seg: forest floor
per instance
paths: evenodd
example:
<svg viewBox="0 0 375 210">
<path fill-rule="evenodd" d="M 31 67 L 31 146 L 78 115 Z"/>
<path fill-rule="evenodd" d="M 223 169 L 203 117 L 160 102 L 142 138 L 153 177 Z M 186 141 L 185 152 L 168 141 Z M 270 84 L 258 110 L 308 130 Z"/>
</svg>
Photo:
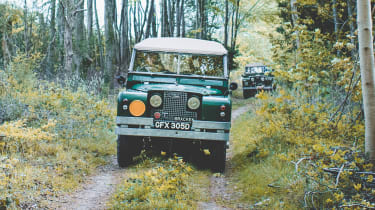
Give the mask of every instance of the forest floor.
<svg viewBox="0 0 375 210">
<path fill-rule="evenodd" d="M 115 191 L 118 184 L 125 179 L 128 173 L 132 168 L 123 169 L 118 167 L 116 157 L 112 156 L 109 164 L 98 168 L 96 172 L 85 181 L 77 190 L 70 194 L 57 198 L 51 202 L 50 208 L 57 209 L 75 209 L 79 210 L 98 209 L 106 209 L 106 205 L 110 198 Z M 241 208 L 241 206 L 235 205 L 231 202 L 238 196 L 228 187 L 231 174 L 231 161 L 232 155 L 231 146 L 227 151 L 227 155 L 226 170 L 224 174 L 216 173 L 212 173 L 208 174 L 210 182 L 206 189 L 200 189 L 208 193 L 209 198 L 207 202 L 198 202 L 198 209 L 224 209 Z M 232 122 L 251 108 L 249 103 L 238 108 L 232 112 Z"/>
</svg>

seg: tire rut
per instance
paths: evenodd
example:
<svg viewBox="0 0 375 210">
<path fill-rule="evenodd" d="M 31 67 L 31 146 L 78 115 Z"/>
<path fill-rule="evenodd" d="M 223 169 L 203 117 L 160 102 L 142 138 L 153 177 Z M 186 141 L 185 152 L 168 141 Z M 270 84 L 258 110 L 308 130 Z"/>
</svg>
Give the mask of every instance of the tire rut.
<svg viewBox="0 0 375 210">
<path fill-rule="evenodd" d="M 106 204 L 109 200 L 111 195 L 115 192 L 116 186 L 126 177 L 124 172 L 128 169 L 123 169 L 118 167 L 116 161 L 116 157 L 112 156 L 110 163 L 97 169 L 96 175 L 89 176 L 87 181 L 78 189 L 74 192 L 69 195 L 57 198 L 60 199 L 56 203 L 51 206 L 54 209 L 66 209 L 83 210 L 102 209 L 106 209 Z"/>
<path fill-rule="evenodd" d="M 231 176 L 232 168 L 231 161 L 233 153 L 231 144 L 227 151 L 226 164 L 226 169 L 224 174 L 215 173 L 211 175 L 210 180 L 210 185 L 209 189 L 210 201 L 206 202 L 199 202 L 198 208 L 204 210 L 222 210 L 233 209 L 226 206 L 221 203 L 231 203 L 232 199 L 238 197 L 235 192 L 228 189 L 229 179 Z M 251 109 L 251 103 L 241 107 L 237 109 L 232 112 L 232 117 L 231 121 L 232 123 L 240 116 Z M 236 207 L 241 209 L 241 206 Z"/>
</svg>

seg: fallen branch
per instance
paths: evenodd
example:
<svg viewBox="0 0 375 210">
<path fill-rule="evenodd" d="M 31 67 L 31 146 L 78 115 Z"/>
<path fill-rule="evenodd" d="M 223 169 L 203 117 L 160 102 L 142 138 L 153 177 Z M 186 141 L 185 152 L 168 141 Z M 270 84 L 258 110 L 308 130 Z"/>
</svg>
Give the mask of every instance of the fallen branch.
<svg viewBox="0 0 375 210">
<path fill-rule="evenodd" d="M 266 186 L 276 188 L 282 188 L 280 186 L 276 186 L 272 184 L 269 184 Z"/>
<path fill-rule="evenodd" d="M 295 163 L 295 171 L 298 172 L 298 166 L 303 160 L 310 159 L 310 157 L 306 158 L 308 157 L 306 157 L 299 159 L 297 162 L 291 161 L 294 165 Z"/>
<path fill-rule="evenodd" d="M 344 166 L 344 164 L 343 164 L 340 169 L 336 178 L 336 182 L 335 184 L 336 188 L 339 182 L 339 179 L 340 175 L 343 170 Z"/>
<path fill-rule="evenodd" d="M 355 204 L 345 205 L 341 205 L 340 208 L 353 207 L 361 207 L 365 209 L 375 209 L 375 207 L 369 207 L 365 205 L 357 203 L 353 203 Z"/>
</svg>

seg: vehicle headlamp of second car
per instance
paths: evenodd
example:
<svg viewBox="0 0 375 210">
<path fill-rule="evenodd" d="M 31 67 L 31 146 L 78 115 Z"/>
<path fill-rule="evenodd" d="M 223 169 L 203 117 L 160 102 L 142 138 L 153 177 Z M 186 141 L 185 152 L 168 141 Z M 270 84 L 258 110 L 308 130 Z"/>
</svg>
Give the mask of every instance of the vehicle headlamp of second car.
<svg viewBox="0 0 375 210">
<path fill-rule="evenodd" d="M 198 109 L 200 105 L 200 101 L 198 97 L 194 96 L 193 96 L 188 99 L 188 103 L 187 104 L 189 109 L 194 110 Z"/>
<path fill-rule="evenodd" d="M 151 106 L 155 108 L 157 108 L 161 106 L 162 104 L 162 98 L 159 94 L 155 94 L 151 96 L 149 101 Z"/>
</svg>

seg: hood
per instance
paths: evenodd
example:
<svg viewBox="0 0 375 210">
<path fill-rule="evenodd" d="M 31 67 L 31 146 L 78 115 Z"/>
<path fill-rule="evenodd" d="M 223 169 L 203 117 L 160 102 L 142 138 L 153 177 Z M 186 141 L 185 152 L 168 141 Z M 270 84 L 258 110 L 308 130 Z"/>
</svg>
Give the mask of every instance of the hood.
<svg viewBox="0 0 375 210">
<path fill-rule="evenodd" d="M 212 88 L 209 86 L 204 87 L 202 86 L 185 85 L 179 84 L 142 84 L 144 83 L 133 85 L 131 89 L 137 90 L 145 92 L 152 91 L 179 91 L 184 92 L 197 93 L 203 95 L 223 95 L 222 91 L 218 89 Z"/>
</svg>

